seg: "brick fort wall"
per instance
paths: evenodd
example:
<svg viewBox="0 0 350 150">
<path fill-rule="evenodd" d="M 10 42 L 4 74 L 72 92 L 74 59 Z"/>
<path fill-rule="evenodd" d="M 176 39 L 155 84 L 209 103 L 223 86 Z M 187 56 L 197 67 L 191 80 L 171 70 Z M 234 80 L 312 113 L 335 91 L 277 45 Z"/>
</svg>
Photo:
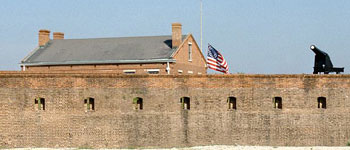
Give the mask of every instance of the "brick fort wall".
<svg viewBox="0 0 350 150">
<path fill-rule="evenodd" d="M 146 147 L 177 147 L 201 145 L 258 145 L 281 146 L 344 146 L 350 138 L 350 75 L 191 75 L 121 75 L 110 73 L 43 73 L 21 72 L 0 72 L 0 147 L 56 147 L 123 148 Z M 85 112 L 84 100 L 87 96 L 94 98 L 94 110 Z M 36 110 L 34 100 L 38 97 L 45 98 L 45 110 Z M 141 97 L 143 101 L 143 110 L 136 110 L 133 103 L 134 97 Z M 228 110 L 227 97 L 236 97 L 236 109 Z M 190 97 L 190 110 L 182 109 L 181 97 Z M 275 109 L 273 101 L 274 97 L 282 97 L 282 109 Z M 326 97 L 326 109 L 318 108 L 318 97 Z"/>
</svg>

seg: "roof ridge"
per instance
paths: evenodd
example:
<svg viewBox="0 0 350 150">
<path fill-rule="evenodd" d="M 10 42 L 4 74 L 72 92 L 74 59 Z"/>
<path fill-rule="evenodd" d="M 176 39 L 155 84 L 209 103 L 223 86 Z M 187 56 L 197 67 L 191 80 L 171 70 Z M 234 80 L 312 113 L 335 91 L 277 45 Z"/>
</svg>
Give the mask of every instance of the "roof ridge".
<svg viewBox="0 0 350 150">
<path fill-rule="evenodd" d="M 121 37 L 108 37 L 92 38 L 82 38 L 66 39 L 59 39 L 62 40 L 78 40 L 93 39 L 111 39 L 126 38 L 140 38 L 155 37 L 172 37 L 172 35 L 159 35 L 157 36 L 137 36 Z M 182 36 L 187 36 L 187 34 L 183 34 Z"/>
</svg>

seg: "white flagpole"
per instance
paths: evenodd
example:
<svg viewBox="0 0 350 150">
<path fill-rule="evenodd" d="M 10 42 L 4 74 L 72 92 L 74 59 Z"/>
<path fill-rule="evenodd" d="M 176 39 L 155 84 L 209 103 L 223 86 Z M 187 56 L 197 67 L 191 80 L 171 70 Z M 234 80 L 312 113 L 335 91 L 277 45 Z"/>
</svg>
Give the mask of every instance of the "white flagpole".
<svg viewBox="0 0 350 150">
<path fill-rule="evenodd" d="M 202 0 L 200 0 L 200 34 L 201 38 L 200 41 L 201 39 L 200 44 L 200 48 L 203 53 L 202 44 L 203 40 L 202 33 Z"/>
</svg>

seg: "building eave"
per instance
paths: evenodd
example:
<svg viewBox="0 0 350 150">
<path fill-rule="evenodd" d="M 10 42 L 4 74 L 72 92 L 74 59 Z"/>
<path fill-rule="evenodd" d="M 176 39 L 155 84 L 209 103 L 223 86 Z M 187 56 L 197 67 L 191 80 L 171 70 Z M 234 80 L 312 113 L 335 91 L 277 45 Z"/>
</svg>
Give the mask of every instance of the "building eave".
<svg viewBox="0 0 350 150">
<path fill-rule="evenodd" d="M 21 60 L 22 63 L 28 60 L 34 53 L 40 49 L 40 47 L 36 47 L 35 49 L 31 51 L 28 55 Z"/>
<path fill-rule="evenodd" d="M 56 62 L 44 62 L 26 63 L 20 63 L 21 66 L 51 66 L 68 65 L 84 65 L 103 64 L 131 64 L 150 63 L 161 63 L 172 62 L 176 62 L 176 60 L 172 59 L 151 59 L 147 60 L 112 60 L 94 61 L 74 61 Z"/>
</svg>

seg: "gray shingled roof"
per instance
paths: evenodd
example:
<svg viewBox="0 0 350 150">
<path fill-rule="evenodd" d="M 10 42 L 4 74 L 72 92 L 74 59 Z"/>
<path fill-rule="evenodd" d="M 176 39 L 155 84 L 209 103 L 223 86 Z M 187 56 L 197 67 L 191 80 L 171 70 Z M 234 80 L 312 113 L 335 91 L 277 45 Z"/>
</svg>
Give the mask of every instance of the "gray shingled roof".
<svg viewBox="0 0 350 150">
<path fill-rule="evenodd" d="M 46 46 L 37 49 L 23 60 L 21 64 L 28 65 L 48 65 L 71 64 L 85 64 L 108 63 L 143 63 L 174 61 L 171 56 L 176 49 L 172 49 L 171 40 L 172 36 L 147 36 L 145 37 L 131 37 L 109 38 L 80 39 L 50 40 Z M 182 38 L 186 38 L 185 34 Z"/>
</svg>

